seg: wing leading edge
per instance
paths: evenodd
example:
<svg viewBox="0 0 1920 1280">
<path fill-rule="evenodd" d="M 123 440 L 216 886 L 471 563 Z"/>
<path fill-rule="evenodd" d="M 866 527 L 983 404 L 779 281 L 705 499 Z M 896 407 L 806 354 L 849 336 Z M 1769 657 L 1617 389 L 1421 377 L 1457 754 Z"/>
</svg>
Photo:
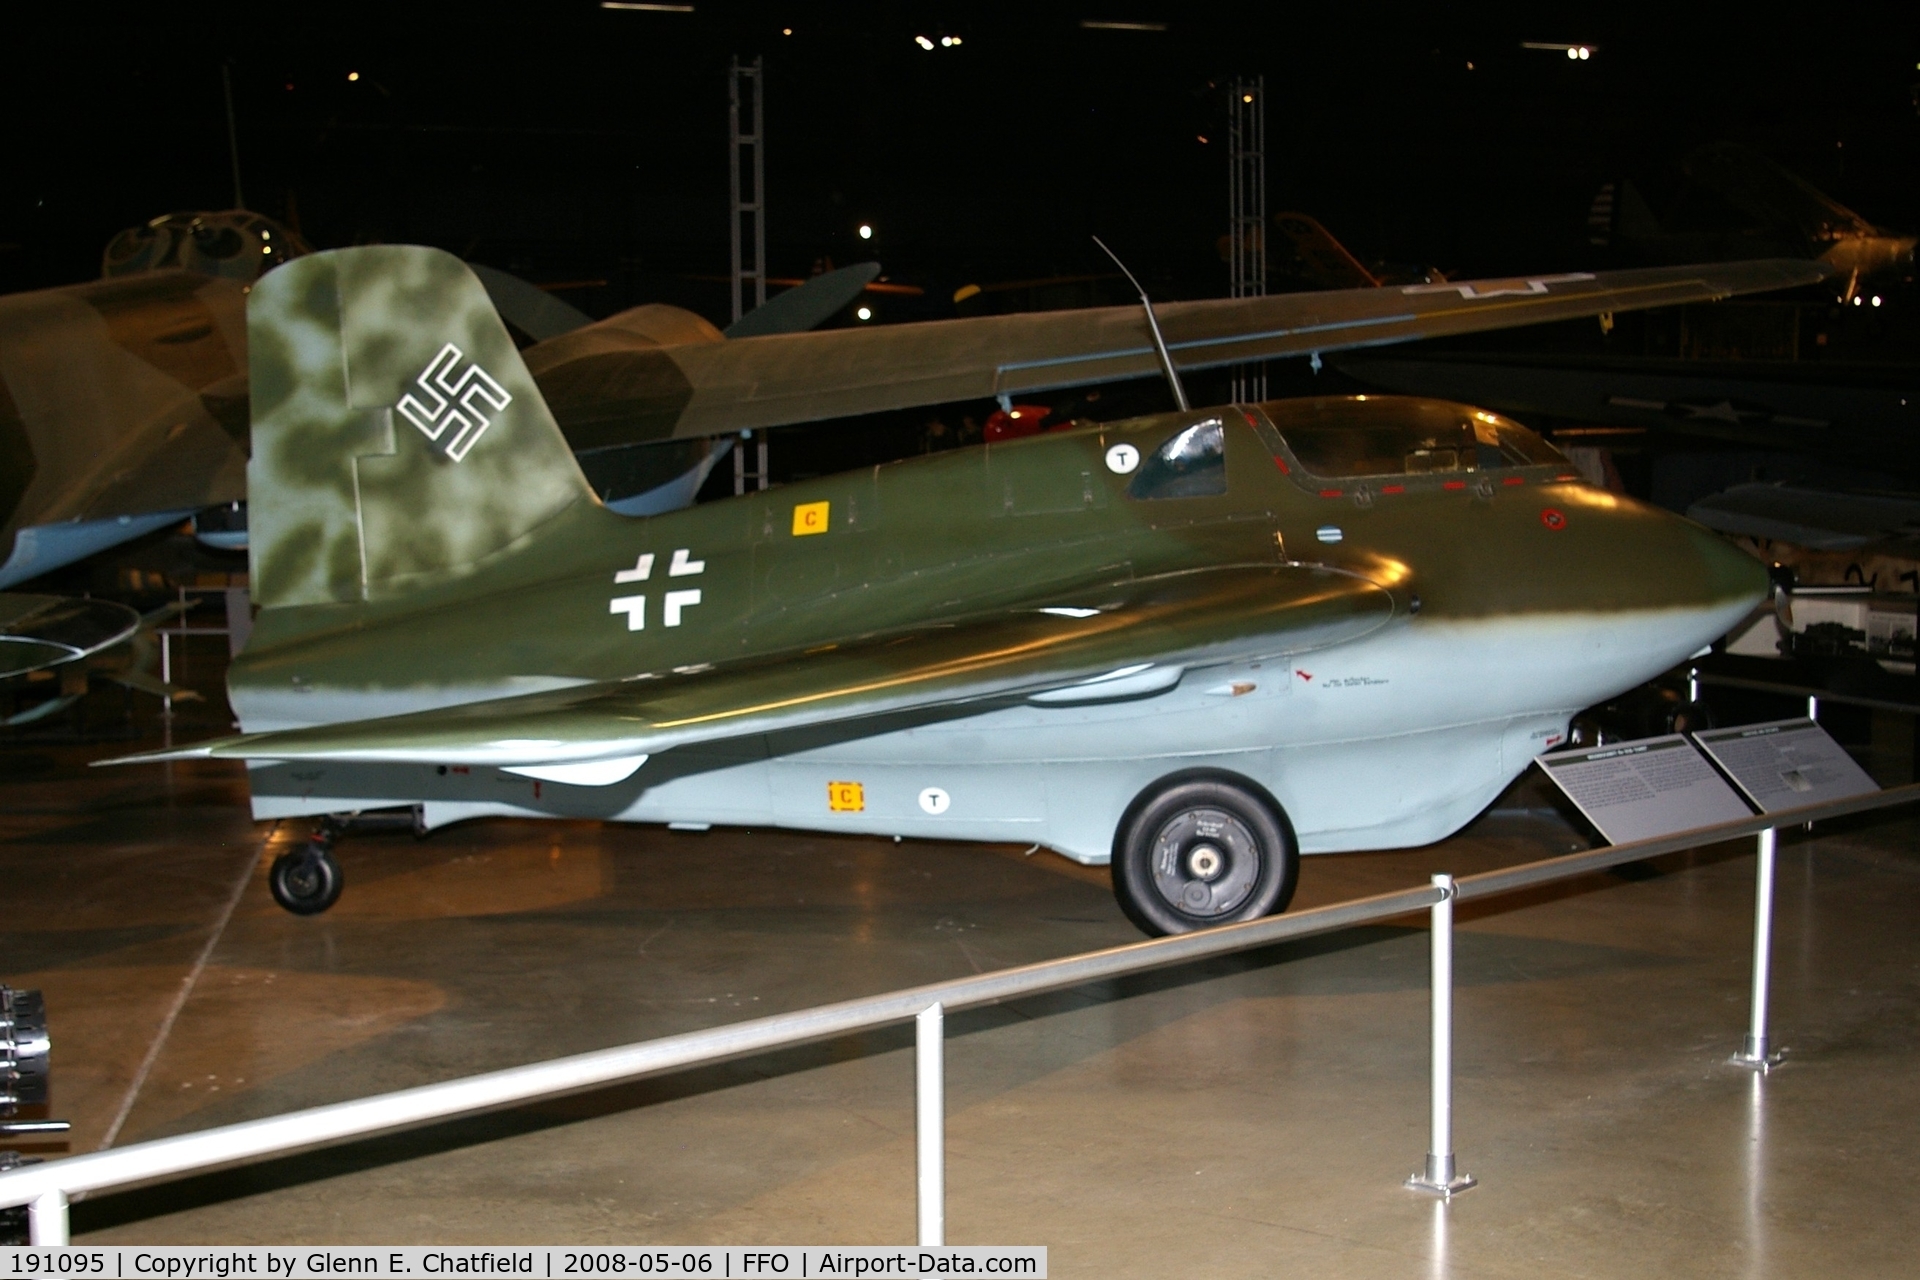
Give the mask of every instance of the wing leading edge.
<svg viewBox="0 0 1920 1280">
<path fill-rule="evenodd" d="M 1074 690 L 1082 702 L 1170 689 L 1183 669 L 1325 648 L 1384 626 L 1395 610 L 1390 593 L 1364 578 L 1320 567 L 1277 565 L 1211 569 L 1051 593 L 1026 608 L 854 641 L 800 654 L 782 654 L 405 715 L 227 738 L 186 748 L 125 757 L 100 764 L 195 757 L 461 764 L 526 769 L 627 760 L 697 743 Z M 1151 669 L 1166 678 L 1140 680 Z"/>
<path fill-rule="evenodd" d="M 1158 366 L 1140 307 L 1126 306 L 775 335 L 724 342 L 652 345 L 631 351 L 604 342 L 554 383 L 554 411 L 572 435 L 601 413 L 632 420 L 635 404 L 655 405 L 646 438 L 696 436 L 1006 394 L 1012 395 L 1156 374 Z M 1253 360 L 1297 356 L 1724 297 L 1816 283 L 1831 272 L 1817 261 L 1772 260 L 1613 272 L 1545 274 L 1495 279 L 1155 304 L 1176 367 L 1195 370 Z M 576 404 L 560 383 L 591 387 L 592 395 Z"/>
</svg>

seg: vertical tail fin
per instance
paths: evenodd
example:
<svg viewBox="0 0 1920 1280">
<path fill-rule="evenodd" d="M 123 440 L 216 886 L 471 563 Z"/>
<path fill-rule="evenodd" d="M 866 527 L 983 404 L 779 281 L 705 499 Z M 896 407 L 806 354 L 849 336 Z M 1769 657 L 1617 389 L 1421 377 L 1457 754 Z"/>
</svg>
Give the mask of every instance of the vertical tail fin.
<svg viewBox="0 0 1920 1280">
<path fill-rule="evenodd" d="M 436 249 L 409 246 L 374 246 L 312 254 L 273 270 L 254 287 L 248 306 L 253 453 L 248 468 L 251 583 L 255 601 L 263 608 L 387 599 L 469 571 L 514 545 L 574 503 L 596 501 L 482 285 L 458 258 Z"/>
</svg>

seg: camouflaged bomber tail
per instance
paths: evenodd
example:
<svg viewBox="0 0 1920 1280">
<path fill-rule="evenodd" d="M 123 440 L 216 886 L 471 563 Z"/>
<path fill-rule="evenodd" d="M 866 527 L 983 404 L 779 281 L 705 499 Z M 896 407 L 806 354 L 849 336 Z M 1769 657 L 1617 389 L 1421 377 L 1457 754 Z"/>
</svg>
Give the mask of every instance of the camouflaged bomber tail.
<svg viewBox="0 0 1920 1280">
<path fill-rule="evenodd" d="M 481 284 L 460 260 L 440 250 L 410 246 L 371 246 L 314 254 L 273 270 L 253 289 L 248 308 L 253 449 L 249 467 L 252 597 L 262 609 L 383 600 L 469 573 L 518 544 L 576 502 L 597 502 Z"/>
</svg>

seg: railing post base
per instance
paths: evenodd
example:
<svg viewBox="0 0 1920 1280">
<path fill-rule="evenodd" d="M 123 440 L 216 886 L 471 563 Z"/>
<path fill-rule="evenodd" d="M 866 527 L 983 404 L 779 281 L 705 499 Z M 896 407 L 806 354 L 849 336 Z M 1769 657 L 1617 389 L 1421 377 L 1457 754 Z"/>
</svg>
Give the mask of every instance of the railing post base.
<svg viewBox="0 0 1920 1280">
<path fill-rule="evenodd" d="M 1425 1170 L 1409 1177 L 1404 1185 L 1411 1189 L 1447 1198 L 1476 1186 L 1477 1178 L 1457 1173 L 1454 1155 L 1437 1156 L 1430 1153 L 1426 1158 Z"/>
<path fill-rule="evenodd" d="M 1727 1060 L 1732 1065 L 1764 1073 L 1783 1062 L 1785 1050 L 1770 1050 L 1768 1037 L 1744 1036 L 1742 1049 Z"/>
<path fill-rule="evenodd" d="M 1750 1016 L 1750 1025 L 1740 1051 L 1729 1058 L 1729 1064 L 1764 1073 L 1781 1062 L 1784 1052 L 1772 1050 L 1769 1037 L 1768 1010 L 1771 952 L 1771 925 L 1773 909 L 1777 830 L 1770 828 L 1759 833 L 1757 838 L 1755 911 Z"/>
<path fill-rule="evenodd" d="M 1404 1184 L 1409 1188 L 1446 1198 L 1475 1186 L 1478 1180 L 1458 1173 L 1453 1152 L 1452 1123 L 1452 951 L 1454 883 L 1451 875 L 1435 874 L 1429 879 L 1443 895 L 1430 909 L 1430 1140 L 1424 1171 L 1413 1174 Z"/>
</svg>

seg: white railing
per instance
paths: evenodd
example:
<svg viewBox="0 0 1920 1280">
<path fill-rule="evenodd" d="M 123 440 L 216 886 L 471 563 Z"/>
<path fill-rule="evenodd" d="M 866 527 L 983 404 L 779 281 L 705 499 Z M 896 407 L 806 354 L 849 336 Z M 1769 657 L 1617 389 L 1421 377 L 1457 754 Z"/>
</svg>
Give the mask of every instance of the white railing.
<svg viewBox="0 0 1920 1280">
<path fill-rule="evenodd" d="M 29 1205 L 30 1239 L 39 1246 L 68 1243 L 68 1204 L 74 1195 L 179 1177 L 912 1020 L 916 1025 L 916 1115 L 919 1243 L 944 1244 L 944 1158 L 943 1022 L 945 1013 L 1065 989 L 1429 910 L 1431 921 L 1432 1010 L 1431 1131 L 1425 1166 L 1407 1184 L 1445 1196 L 1474 1184 L 1456 1170 L 1451 1131 L 1451 943 L 1453 902 L 1503 894 L 1643 859 L 1751 835 L 1759 835 L 1753 1004 L 1747 1040 L 1732 1062 L 1763 1070 L 1770 1065 L 1766 1013 L 1775 830 L 1920 801 L 1920 783 L 1904 787 L 1478 874 L 1299 912 L 1143 942 L 626 1045 L 0 1172 L 0 1207 Z"/>
</svg>

